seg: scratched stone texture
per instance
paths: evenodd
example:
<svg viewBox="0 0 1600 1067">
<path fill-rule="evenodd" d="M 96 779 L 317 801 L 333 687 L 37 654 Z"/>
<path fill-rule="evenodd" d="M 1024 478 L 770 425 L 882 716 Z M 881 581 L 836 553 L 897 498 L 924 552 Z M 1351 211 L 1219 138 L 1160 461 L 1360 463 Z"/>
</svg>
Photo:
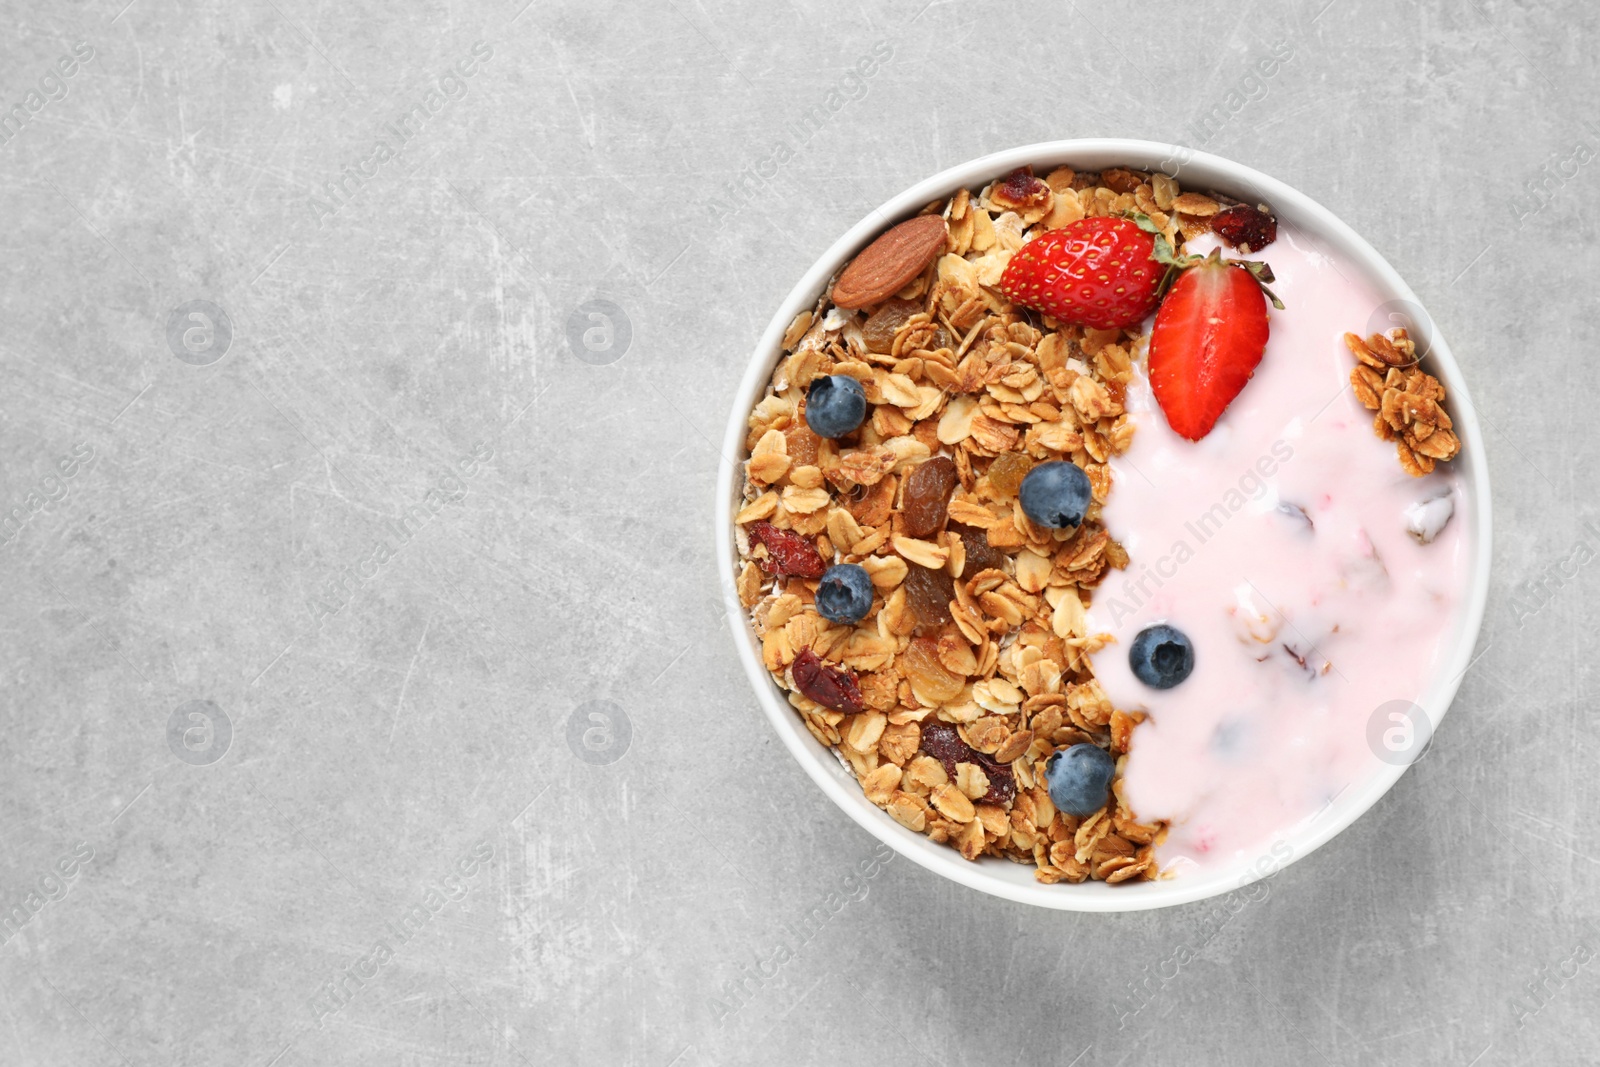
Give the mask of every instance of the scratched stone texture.
<svg viewBox="0 0 1600 1067">
<path fill-rule="evenodd" d="M 1600 1032 L 1596 684 L 1595 313 L 1599 8 L 1576 0 L 1395 5 L 1376 0 L 1011 7 L 950 2 L 454 0 L 8 0 L 0 5 L 0 511 L 9 517 L 0 570 L 0 1064 L 109 1065 L 954 1063 L 1496 1065 L 1593 1063 Z M 1119 916 L 1062 915 L 999 902 L 891 860 L 804 778 L 757 710 L 721 619 L 709 531 L 717 448 L 738 378 L 775 304 L 837 235 L 890 195 L 936 170 L 1012 144 L 1083 135 L 1127 135 L 1208 148 L 1278 176 L 1331 207 L 1391 258 L 1448 334 L 1477 392 L 1495 482 L 1496 568 L 1481 652 L 1429 757 L 1337 841 L 1271 879 L 1267 899 Z"/>
</svg>

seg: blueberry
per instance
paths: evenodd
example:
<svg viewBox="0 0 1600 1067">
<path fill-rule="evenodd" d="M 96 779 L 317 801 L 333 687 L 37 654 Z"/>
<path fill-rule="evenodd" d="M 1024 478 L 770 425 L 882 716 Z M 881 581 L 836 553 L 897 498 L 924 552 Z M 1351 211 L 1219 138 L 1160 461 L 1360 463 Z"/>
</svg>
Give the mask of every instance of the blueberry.
<svg viewBox="0 0 1600 1067">
<path fill-rule="evenodd" d="M 1092 489 L 1086 473 L 1073 462 L 1055 461 L 1037 465 L 1023 478 L 1019 491 L 1021 507 L 1029 519 L 1037 525 L 1054 529 L 1075 529 L 1083 522 L 1092 498 Z"/>
<path fill-rule="evenodd" d="M 1246 720 L 1235 718 L 1220 722 L 1213 731 L 1209 743 L 1209 748 L 1212 754 L 1224 762 L 1239 763 L 1249 754 L 1252 747 L 1252 733 L 1250 725 Z"/>
<path fill-rule="evenodd" d="M 874 592 L 869 574 L 863 567 L 853 564 L 840 564 L 829 567 L 820 580 L 815 599 L 817 611 L 823 617 L 833 622 L 852 625 L 861 620 L 871 609 Z"/>
<path fill-rule="evenodd" d="M 1156 689 L 1170 689 L 1184 681 L 1193 670 L 1195 661 L 1193 645 L 1184 633 L 1167 624 L 1158 624 L 1143 629 L 1134 639 L 1129 650 L 1129 662 L 1134 675 L 1146 684 Z"/>
<path fill-rule="evenodd" d="M 843 437 L 858 428 L 866 416 L 867 402 L 863 386 L 856 379 L 842 375 L 832 375 L 815 378 L 808 387 L 805 417 L 809 428 L 821 437 L 828 438 Z"/>
<path fill-rule="evenodd" d="M 1108 752 L 1091 743 L 1080 743 L 1051 755 L 1046 762 L 1047 787 L 1052 802 L 1057 809 L 1074 817 L 1083 818 L 1093 814 L 1106 805 L 1108 791 L 1115 769 L 1115 760 Z"/>
</svg>

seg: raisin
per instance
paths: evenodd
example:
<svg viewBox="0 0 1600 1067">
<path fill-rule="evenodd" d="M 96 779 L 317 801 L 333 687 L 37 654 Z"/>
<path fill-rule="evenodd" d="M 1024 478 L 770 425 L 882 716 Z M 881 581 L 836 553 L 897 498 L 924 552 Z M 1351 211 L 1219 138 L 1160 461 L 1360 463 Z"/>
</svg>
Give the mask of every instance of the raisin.
<svg viewBox="0 0 1600 1067">
<path fill-rule="evenodd" d="M 1241 204 L 1220 211 L 1210 219 L 1211 228 L 1224 241 L 1232 247 L 1248 252 L 1257 252 L 1275 240 L 1277 229 L 1276 218 L 1270 214 L 1247 205 Z"/>
<path fill-rule="evenodd" d="M 796 656 L 791 669 L 796 686 L 803 695 L 828 708 L 853 714 L 862 712 L 864 707 L 860 688 L 857 679 L 850 671 L 825 665 L 812 649 L 806 648 Z"/>
<path fill-rule="evenodd" d="M 925 538 L 939 531 L 945 522 L 947 509 L 958 479 L 955 465 L 949 457 L 939 456 L 920 464 L 908 474 L 903 490 L 901 511 L 905 535 L 916 538 Z"/>
<path fill-rule="evenodd" d="M 799 534 L 778 529 L 769 522 L 762 521 L 751 524 L 748 534 L 753 542 L 765 545 L 770 558 L 761 564 L 768 572 L 790 577 L 819 578 L 826 571 L 827 565 L 812 542 Z"/>
<path fill-rule="evenodd" d="M 965 678 L 948 671 L 937 658 L 937 643 L 932 637 L 920 637 L 912 640 L 899 661 L 919 700 L 936 705 L 944 703 L 957 697 L 965 687 Z"/>
<path fill-rule="evenodd" d="M 863 327 L 864 340 L 870 352 L 884 354 L 892 351 L 894 338 L 902 325 L 912 316 L 923 310 L 920 301 L 890 299 L 878 307 L 868 318 Z"/>
<path fill-rule="evenodd" d="M 991 465 L 988 471 L 989 485 L 998 493 L 1005 497 L 1013 497 L 1017 495 L 1023 479 L 1033 466 L 1033 460 L 1023 452 L 1005 452 L 998 456 Z"/>
<path fill-rule="evenodd" d="M 942 570 L 934 570 L 915 564 L 910 564 L 903 583 L 907 596 L 907 602 L 920 630 L 933 629 L 953 621 L 948 605 L 955 597 L 953 581 L 949 574 Z"/>
<path fill-rule="evenodd" d="M 811 466 L 817 464 L 821 438 L 802 422 L 785 431 L 787 450 L 792 467 Z"/>
<path fill-rule="evenodd" d="M 962 540 L 965 550 L 965 563 L 960 577 L 965 580 L 986 569 L 1003 569 L 1006 556 L 1003 552 L 990 546 L 986 529 L 951 523 L 948 528 L 958 533 Z"/>
<path fill-rule="evenodd" d="M 1014 799 L 1016 792 L 1015 779 L 1009 766 L 1001 763 L 990 756 L 973 750 L 960 736 L 955 726 L 938 720 L 922 724 L 921 749 L 939 761 L 953 780 L 956 776 L 956 764 L 963 762 L 972 763 L 983 769 L 990 783 L 988 792 L 980 799 L 991 803 L 1008 804 Z"/>
</svg>

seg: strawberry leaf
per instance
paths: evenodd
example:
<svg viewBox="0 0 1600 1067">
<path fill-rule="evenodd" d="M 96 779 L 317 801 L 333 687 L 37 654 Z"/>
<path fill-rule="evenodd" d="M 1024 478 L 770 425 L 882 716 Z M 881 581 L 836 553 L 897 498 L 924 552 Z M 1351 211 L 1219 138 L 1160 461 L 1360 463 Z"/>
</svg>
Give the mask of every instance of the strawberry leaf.
<svg viewBox="0 0 1600 1067">
<path fill-rule="evenodd" d="M 1246 269 L 1257 282 L 1276 310 L 1285 310 L 1285 305 L 1269 286 L 1276 280 L 1269 264 L 1262 261 L 1248 261 L 1240 260 L 1235 262 Z"/>
<path fill-rule="evenodd" d="M 1151 259 L 1168 267 L 1157 287 L 1158 299 L 1164 297 L 1181 271 L 1202 262 L 1202 257 L 1185 254 L 1178 255 L 1162 230 L 1144 213 L 1135 211 L 1127 214 L 1139 228 L 1152 235 L 1154 246 Z"/>
<path fill-rule="evenodd" d="M 1214 249 L 1209 257 L 1176 253 L 1165 235 L 1148 216 L 1141 212 L 1133 211 L 1126 214 L 1139 228 L 1153 236 L 1154 250 L 1151 257 L 1168 268 L 1157 289 L 1158 297 L 1164 297 L 1180 272 L 1204 262 L 1206 258 L 1220 259 L 1221 248 Z M 1269 286 L 1276 280 L 1269 265 L 1263 261 L 1230 260 L 1245 268 L 1254 278 L 1276 310 L 1285 310 L 1285 305 Z"/>
<path fill-rule="evenodd" d="M 1170 267 L 1186 268 L 1201 262 L 1201 257 L 1177 254 L 1161 229 L 1157 227 L 1149 217 L 1141 212 L 1133 212 L 1128 215 L 1139 228 L 1152 235 L 1154 240 L 1154 251 L 1151 258 Z"/>
</svg>

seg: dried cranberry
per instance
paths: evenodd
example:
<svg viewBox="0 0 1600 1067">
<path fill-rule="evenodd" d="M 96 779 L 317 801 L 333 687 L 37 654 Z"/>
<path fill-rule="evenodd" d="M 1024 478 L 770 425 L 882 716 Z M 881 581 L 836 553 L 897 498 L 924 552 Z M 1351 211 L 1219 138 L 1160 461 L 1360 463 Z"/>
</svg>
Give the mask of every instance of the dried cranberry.
<svg viewBox="0 0 1600 1067">
<path fill-rule="evenodd" d="M 752 523 L 748 531 L 752 542 L 764 544 L 771 558 L 761 564 L 768 572 L 790 577 L 819 578 L 828 568 L 814 544 L 806 538 L 791 531 L 780 530 L 767 521 Z"/>
<path fill-rule="evenodd" d="M 1275 216 L 1250 206 L 1241 204 L 1223 210 L 1211 217 L 1211 229 L 1224 241 L 1232 247 L 1251 253 L 1259 251 L 1276 239 L 1277 225 Z"/>
<path fill-rule="evenodd" d="M 1014 171 L 991 189 L 990 196 L 994 203 L 1004 209 L 1018 211 L 1040 205 L 1051 195 L 1048 185 L 1033 175 L 1031 167 L 1023 167 Z"/>
<path fill-rule="evenodd" d="M 952 779 L 956 776 L 956 764 L 963 762 L 975 764 L 984 770 L 990 784 L 989 791 L 980 799 L 991 803 L 1008 804 L 1014 799 L 1016 791 L 1015 779 L 1009 766 L 1000 763 L 991 756 L 975 751 L 962 739 L 954 726 L 938 719 L 922 724 L 921 749 L 938 760 Z"/>
<path fill-rule="evenodd" d="M 862 712 L 864 705 L 858 682 L 854 674 L 847 670 L 826 666 L 811 649 L 806 648 L 797 655 L 792 665 L 792 675 L 797 687 L 803 695 L 828 708 L 853 714 Z"/>
</svg>

